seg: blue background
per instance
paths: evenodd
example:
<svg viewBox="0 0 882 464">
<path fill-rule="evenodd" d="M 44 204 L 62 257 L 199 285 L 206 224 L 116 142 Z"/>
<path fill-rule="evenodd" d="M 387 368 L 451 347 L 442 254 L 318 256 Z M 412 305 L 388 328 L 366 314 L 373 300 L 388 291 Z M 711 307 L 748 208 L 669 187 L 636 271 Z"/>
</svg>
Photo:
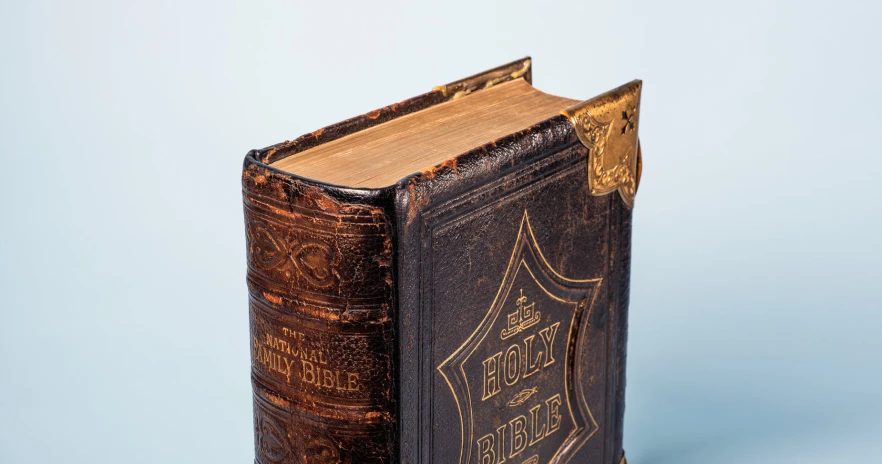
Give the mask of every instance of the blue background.
<svg viewBox="0 0 882 464">
<path fill-rule="evenodd" d="M 249 463 L 253 457 L 244 238 L 239 174 L 245 151 L 285 140 L 530 53 L 534 59 L 534 85 L 547 92 L 583 99 L 638 77 L 645 81 L 641 127 L 645 166 L 636 206 L 625 447 L 633 464 L 882 462 L 882 273 L 880 169 L 882 3 L 874 1 L 606 2 L 466 2 L 374 4 L 143 1 L 139 2 L 4 2 L 0 16 L 0 215 L 0 462 L 129 463 Z"/>
</svg>

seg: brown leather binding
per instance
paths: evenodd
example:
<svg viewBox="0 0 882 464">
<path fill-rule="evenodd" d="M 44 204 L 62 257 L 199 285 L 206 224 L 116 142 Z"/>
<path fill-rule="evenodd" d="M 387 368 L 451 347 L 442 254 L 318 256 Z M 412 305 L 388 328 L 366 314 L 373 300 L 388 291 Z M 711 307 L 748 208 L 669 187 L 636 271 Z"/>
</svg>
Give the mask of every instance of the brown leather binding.
<svg viewBox="0 0 882 464">
<path fill-rule="evenodd" d="M 452 98 L 440 89 L 309 134 L 296 140 L 249 153 L 243 171 L 251 317 L 256 463 L 449 463 L 502 462 L 576 462 L 614 464 L 624 459 L 622 450 L 631 212 L 619 195 L 592 196 L 585 173 L 589 154 L 567 117 L 560 115 L 475 149 L 384 189 L 351 189 L 324 184 L 274 169 L 269 163 L 312 146 Z M 480 393 L 471 401 L 479 406 L 467 408 L 461 392 L 479 391 L 480 360 L 516 342 L 530 347 L 528 337 L 553 323 L 568 324 L 567 338 L 549 338 L 544 360 L 556 352 L 558 361 L 526 380 L 523 376 L 483 404 Z M 514 310 L 517 289 L 527 298 L 519 306 L 535 302 L 542 316 L 510 326 L 512 338 L 499 339 L 506 315 Z M 536 424 L 528 444 L 511 442 L 522 417 Z M 491 454 L 487 430 L 509 430 Z M 488 81 L 513 74 L 494 72 L 487 75 Z M 564 424 L 564 405 L 576 409 Z M 479 89 L 472 77 L 461 88 Z M 562 420 L 554 430 L 555 407 Z M 466 408 L 475 413 L 467 427 Z M 532 266 L 529 274 L 518 265 Z"/>
<path fill-rule="evenodd" d="M 391 358 L 393 350 L 392 322 L 393 284 L 391 226 L 382 208 L 336 199 L 317 187 L 284 177 L 250 162 L 243 175 L 248 263 L 257 456 L 259 462 L 298 462 L 296 455 L 337 457 L 343 462 L 387 462 L 392 450 L 395 427 Z"/>
</svg>

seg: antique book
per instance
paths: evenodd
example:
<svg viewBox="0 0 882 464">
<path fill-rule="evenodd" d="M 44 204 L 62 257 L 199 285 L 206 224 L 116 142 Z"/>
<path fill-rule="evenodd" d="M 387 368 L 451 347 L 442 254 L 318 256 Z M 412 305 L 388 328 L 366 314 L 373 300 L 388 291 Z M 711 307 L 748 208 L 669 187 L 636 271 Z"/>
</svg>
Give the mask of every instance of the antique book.
<svg viewBox="0 0 882 464">
<path fill-rule="evenodd" d="M 622 441 L 632 208 L 640 176 L 641 156 L 637 135 L 641 84 L 638 80 L 583 102 L 542 93 L 531 86 L 531 61 L 529 57 L 435 89 L 427 93 L 246 155 L 242 177 L 246 228 L 256 463 L 342 463 L 531 464 L 566 463 L 617 464 L 624 461 Z"/>
</svg>

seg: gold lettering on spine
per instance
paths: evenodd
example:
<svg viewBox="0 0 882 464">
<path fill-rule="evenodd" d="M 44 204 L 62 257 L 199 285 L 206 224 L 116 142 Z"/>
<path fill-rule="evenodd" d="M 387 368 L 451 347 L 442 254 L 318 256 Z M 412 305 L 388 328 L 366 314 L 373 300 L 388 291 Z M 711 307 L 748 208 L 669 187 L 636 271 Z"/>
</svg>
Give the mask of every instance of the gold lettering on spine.
<svg viewBox="0 0 882 464">
<path fill-rule="evenodd" d="M 315 369 L 312 363 L 308 361 L 301 360 L 302 366 L 302 378 L 301 378 L 304 382 L 313 384 L 316 383 L 317 377 L 315 373 Z"/>
<path fill-rule="evenodd" d="M 269 333 L 264 333 L 262 339 L 252 336 L 252 353 L 255 364 L 268 373 L 282 374 L 290 385 L 297 381 L 315 386 L 322 389 L 344 391 L 358 391 L 360 387 L 360 373 L 332 368 L 331 363 L 330 353 L 321 348 L 316 348 L 321 342 L 312 340 L 304 333 L 284 327 L 281 330 L 282 338 Z M 295 372 L 299 367 L 299 373 Z"/>
<path fill-rule="evenodd" d="M 347 380 L 346 389 L 352 391 L 358 390 L 358 382 L 359 378 L 357 373 L 347 373 Z"/>
</svg>

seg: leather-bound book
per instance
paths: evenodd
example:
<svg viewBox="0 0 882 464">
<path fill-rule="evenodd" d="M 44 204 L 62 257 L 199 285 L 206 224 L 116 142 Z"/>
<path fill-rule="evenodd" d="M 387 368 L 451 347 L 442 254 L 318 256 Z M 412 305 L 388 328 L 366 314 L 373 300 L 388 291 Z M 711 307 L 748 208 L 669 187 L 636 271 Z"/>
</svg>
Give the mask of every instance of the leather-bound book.
<svg viewBox="0 0 882 464">
<path fill-rule="evenodd" d="M 247 153 L 242 177 L 246 229 L 256 461 L 262 464 L 352 463 L 517 464 L 579 463 L 616 464 L 625 461 L 622 446 L 632 210 L 640 175 L 640 150 L 637 138 L 641 84 L 638 80 L 585 101 L 549 95 L 531 87 L 531 59 L 523 59 L 273 146 Z"/>
</svg>

